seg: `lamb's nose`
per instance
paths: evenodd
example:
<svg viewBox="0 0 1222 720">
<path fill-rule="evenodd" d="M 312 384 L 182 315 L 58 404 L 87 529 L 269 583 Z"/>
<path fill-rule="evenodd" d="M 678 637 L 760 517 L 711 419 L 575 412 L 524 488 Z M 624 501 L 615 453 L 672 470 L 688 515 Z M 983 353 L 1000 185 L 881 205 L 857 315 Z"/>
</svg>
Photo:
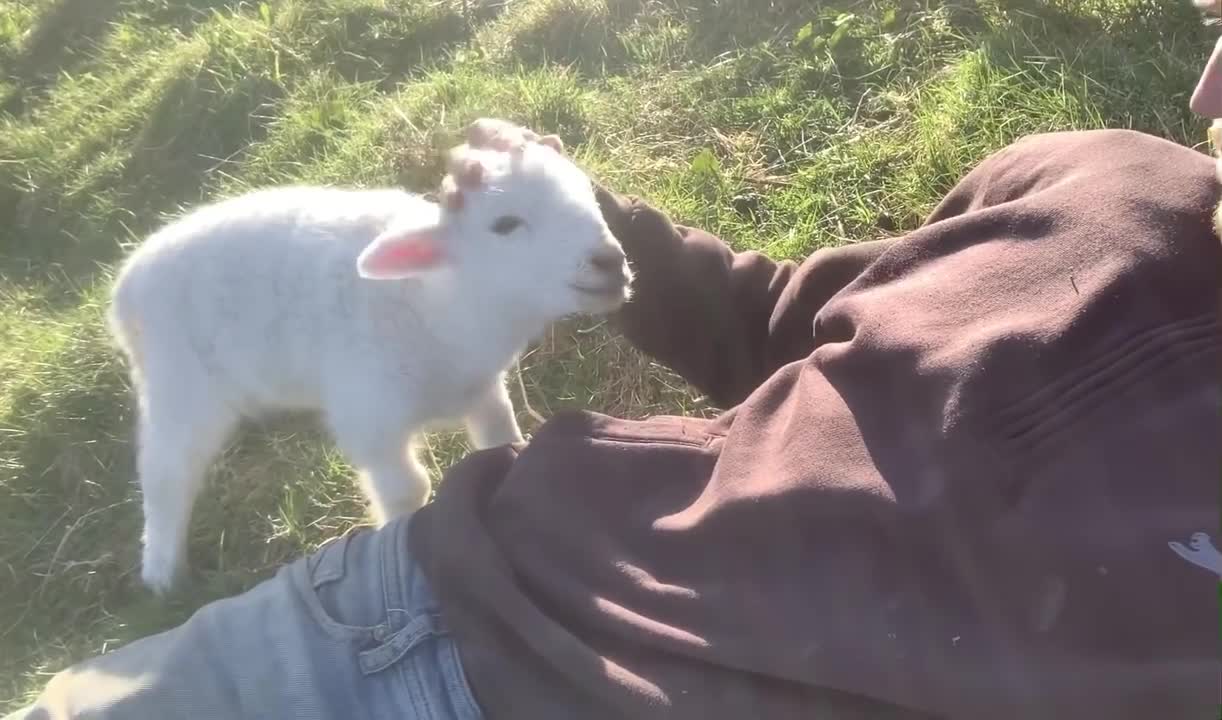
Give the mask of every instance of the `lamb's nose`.
<svg viewBox="0 0 1222 720">
<path fill-rule="evenodd" d="M 611 247 L 594 253 L 591 257 L 589 262 L 592 267 L 602 272 L 609 274 L 616 274 L 621 272 L 626 257 L 622 249 L 618 247 Z"/>
</svg>

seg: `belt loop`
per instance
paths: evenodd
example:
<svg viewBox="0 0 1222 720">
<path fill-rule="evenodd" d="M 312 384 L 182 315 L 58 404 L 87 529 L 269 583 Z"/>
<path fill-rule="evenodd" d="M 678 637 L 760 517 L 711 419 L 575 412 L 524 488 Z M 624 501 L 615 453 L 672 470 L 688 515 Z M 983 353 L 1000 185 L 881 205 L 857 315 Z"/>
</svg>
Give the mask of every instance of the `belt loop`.
<svg viewBox="0 0 1222 720">
<path fill-rule="evenodd" d="M 381 672 L 401 659 L 406 653 L 425 640 L 444 634 L 439 619 L 435 613 L 426 612 L 416 617 L 375 647 L 358 653 L 358 663 L 363 674 L 369 675 Z"/>
</svg>

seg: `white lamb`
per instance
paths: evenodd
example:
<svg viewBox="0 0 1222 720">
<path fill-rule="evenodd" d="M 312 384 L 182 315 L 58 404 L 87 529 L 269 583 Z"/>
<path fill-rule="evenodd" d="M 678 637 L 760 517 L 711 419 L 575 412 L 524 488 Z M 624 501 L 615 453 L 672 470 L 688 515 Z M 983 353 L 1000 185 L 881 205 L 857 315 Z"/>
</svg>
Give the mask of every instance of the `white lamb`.
<svg viewBox="0 0 1222 720">
<path fill-rule="evenodd" d="M 361 485 L 378 524 L 421 507 L 427 498 L 429 481 L 413 450 L 413 437 L 439 421 L 463 421 L 473 445 L 484 448 L 522 440 L 505 384 L 506 373 L 527 343 L 551 322 L 572 313 L 610 313 L 628 299 L 631 276 L 624 253 L 604 222 L 588 177 L 565 157 L 558 139 L 549 136 L 504 152 L 460 146 L 452 156 L 439 204 L 398 190 L 352 190 L 298 187 L 259 191 L 195 210 L 153 234 L 128 258 L 115 283 L 109 317 L 113 334 L 127 358 L 139 401 L 138 471 L 144 507 L 143 581 L 158 593 L 170 590 L 185 565 L 185 540 L 192 507 L 210 463 L 242 417 L 272 410 L 320 411 L 340 448 L 360 472 Z"/>
</svg>

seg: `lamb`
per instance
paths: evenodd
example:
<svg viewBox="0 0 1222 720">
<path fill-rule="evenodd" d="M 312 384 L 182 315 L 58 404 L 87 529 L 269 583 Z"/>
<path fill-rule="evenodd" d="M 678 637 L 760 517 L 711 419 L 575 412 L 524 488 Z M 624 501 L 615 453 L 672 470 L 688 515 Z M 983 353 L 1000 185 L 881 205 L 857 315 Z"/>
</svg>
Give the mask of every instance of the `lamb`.
<svg viewBox="0 0 1222 720">
<path fill-rule="evenodd" d="M 360 484 L 378 525 L 421 508 L 429 492 L 428 476 L 413 451 L 418 433 L 439 423 L 463 421 L 473 447 L 486 448 L 523 440 L 505 384 L 506 373 L 530 340 L 554 321 L 574 313 L 611 313 L 629 299 L 632 276 L 622 249 L 604 221 L 589 178 L 565 156 L 556 136 L 533 137 L 509 149 L 461 145 L 452 154 L 438 203 L 397 189 L 358 190 L 315 187 L 267 188 L 198 208 L 155 232 L 124 262 L 113 285 L 108 322 L 127 364 L 138 399 L 138 475 L 144 511 L 142 581 L 159 595 L 172 589 L 185 568 L 186 530 L 208 467 L 241 418 L 281 409 L 319 412 L 342 453 L 358 468 Z"/>
</svg>

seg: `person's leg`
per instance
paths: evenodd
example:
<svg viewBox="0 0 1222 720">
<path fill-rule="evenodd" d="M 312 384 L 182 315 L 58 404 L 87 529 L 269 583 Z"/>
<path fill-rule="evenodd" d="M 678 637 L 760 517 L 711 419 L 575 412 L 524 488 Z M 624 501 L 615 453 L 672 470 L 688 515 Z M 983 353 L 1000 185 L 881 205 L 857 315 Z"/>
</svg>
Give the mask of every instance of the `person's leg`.
<svg viewBox="0 0 1222 720">
<path fill-rule="evenodd" d="M 245 593 L 205 605 L 183 625 L 73 666 L 54 677 L 34 704 L 10 716 L 9 720 L 57 720 L 61 718 L 316 718 L 476 718 L 481 717 L 460 665 L 455 646 L 442 624 L 432 595 L 407 548 L 407 520 L 399 519 L 378 530 L 360 530 L 341 537 Z"/>
</svg>

